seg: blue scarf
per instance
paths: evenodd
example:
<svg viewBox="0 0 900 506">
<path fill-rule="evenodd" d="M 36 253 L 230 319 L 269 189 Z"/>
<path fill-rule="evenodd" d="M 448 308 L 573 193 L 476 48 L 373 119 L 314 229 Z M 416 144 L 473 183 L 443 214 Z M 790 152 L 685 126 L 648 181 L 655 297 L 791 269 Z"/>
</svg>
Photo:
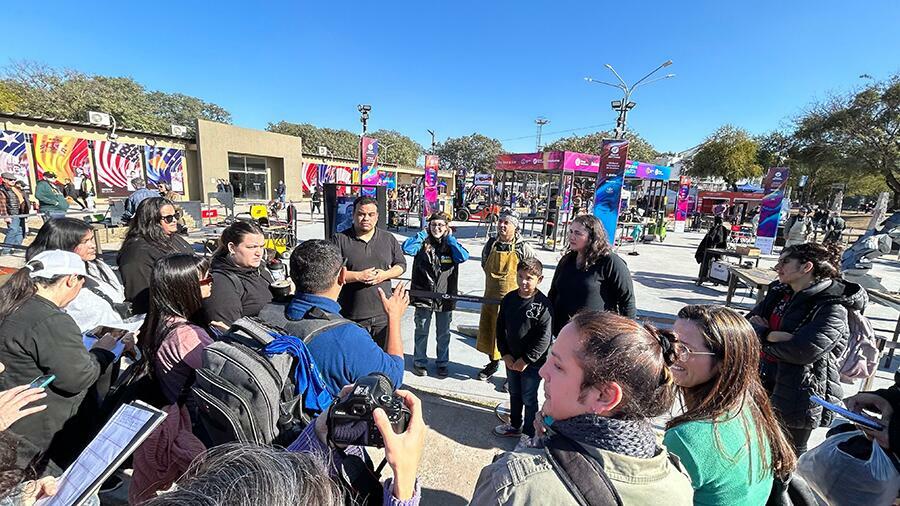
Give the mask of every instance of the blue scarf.
<svg viewBox="0 0 900 506">
<path fill-rule="evenodd" d="M 294 336 L 273 334 L 274 339 L 265 347 L 264 352 L 268 355 L 272 355 L 286 352 L 297 359 L 295 369 L 294 377 L 296 388 L 295 394 L 304 394 L 304 407 L 315 412 L 321 412 L 327 409 L 333 400 L 331 394 L 327 391 L 324 380 L 307 347 L 302 340 Z"/>
</svg>

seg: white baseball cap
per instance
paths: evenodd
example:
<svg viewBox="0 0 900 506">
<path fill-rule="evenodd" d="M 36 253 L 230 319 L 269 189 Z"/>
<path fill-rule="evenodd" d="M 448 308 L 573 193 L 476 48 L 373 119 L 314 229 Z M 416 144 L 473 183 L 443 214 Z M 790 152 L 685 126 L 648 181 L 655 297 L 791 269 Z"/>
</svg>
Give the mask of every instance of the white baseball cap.
<svg viewBox="0 0 900 506">
<path fill-rule="evenodd" d="M 86 271 L 84 261 L 80 256 L 72 252 L 61 250 L 47 250 L 36 255 L 24 265 L 25 268 L 31 271 L 29 277 L 34 278 L 38 277 L 50 279 L 57 276 L 64 275 L 79 275 L 86 276 Z"/>
</svg>

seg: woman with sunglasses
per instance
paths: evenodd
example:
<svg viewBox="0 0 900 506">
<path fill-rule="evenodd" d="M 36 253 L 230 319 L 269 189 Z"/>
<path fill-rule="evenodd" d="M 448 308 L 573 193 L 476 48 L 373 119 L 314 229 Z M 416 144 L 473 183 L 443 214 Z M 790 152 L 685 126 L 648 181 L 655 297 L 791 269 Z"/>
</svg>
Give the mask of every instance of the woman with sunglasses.
<svg viewBox="0 0 900 506">
<path fill-rule="evenodd" d="M 553 304 L 553 335 L 557 336 L 570 319 L 581 310 L 608 311 L 631 318 L 635 317 L 636 311 L 635 298 L 631 276 L 626 263 L 611 248 L 603 224 L 593 215 L 582 215 L 575 218 L 569 226 L 568 238 L 569 242 L 568 251 L 560 260 L 555 270 L 548 296 Z"/>
<path fill-rule="evenodd" d="M 793 449 L 782 432 L 757 372 L 760 344 L 751 325 L 740 315 L 730 309 L 719 306 L 690 305 L 682 308 L 674 325 L 676 362 L 670 368 L 683 400 L 684 411 L 668 422 L 664 442 L 668 450 L 678 456 L 691 477 L 695 505 L 745 504 L 752 505 L 765 505 L 772 490 L 774 478 L 785 479 L 794 469 L 796 461 Z"/>
<path fill-rule="evenodd" d="M 193 248 L 178 233 L 178 215 L 172 202 L 162 197 L 153 197 L 142 200 L 130 222 L 128 231 L 117 258 L 118 264 L 124 285 L 126 299 L 133 304 L 132 309 L 135 314 L 147 313 L 149 305 L 149 288 L 151 273 L 156 262 L 165 256 L 178 253 L 193 254 Z"/>
<path fill-rule="evenodd" d="M 85 447 L 90 437 L 83 424 L 70 422 L 76 414 L 87 392 L 116 357 L 112 351 L 119 342 L 111 333 L 102 337 L 88 350 L 83 342 L 81 333 L 74 320 L 63 311 L 81 290 L 86 272 L 83 260 L 75 253 L 58 250 L 48 250 L 34 256 L 0 288 L 0 360 L 7 368 L 0 377 L 0 391 L 29 384 L 37 378 L 45 377 L 40 383 L 47 383 L 42 402 L 47 408 L 10 425 L 9 429 L 30 443 L 20 448 L 19 461 L 25 464 L 40 451 L 59 469 L 65 469 Z"/>
<path fill-rule="evenodd" d="M 202 300 L 210 295 L 212 282 L 207 261 L 194 255 L 176 254 L 159 259 L 153 270 L 149 288 L 150 296 L 149 309 L 140 331 L 139 343 L 143 357 L 138 367 L 145 367 L 161 389 L 163 395 L 169 403 L 175 404 L 193 381 L 193 371 L 202 365 L 202 350 L 213 341 L 206 329 L 195 323 L 200 315 Z"/>
</svg>

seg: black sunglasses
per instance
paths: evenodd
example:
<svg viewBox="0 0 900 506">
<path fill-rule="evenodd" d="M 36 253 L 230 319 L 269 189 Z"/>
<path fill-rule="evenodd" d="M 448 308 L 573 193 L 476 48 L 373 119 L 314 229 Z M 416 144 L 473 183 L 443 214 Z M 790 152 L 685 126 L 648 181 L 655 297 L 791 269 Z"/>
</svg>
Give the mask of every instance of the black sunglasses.
<svg viewBox="0 0 900 506">
<path fill-rule="evenodd" d="M 161 216 L 161 221 L 163 221 L 167 223 L 172 223 L 180 219 L 180 213 L 176 213 L 171 215 Z"/>
</svg>

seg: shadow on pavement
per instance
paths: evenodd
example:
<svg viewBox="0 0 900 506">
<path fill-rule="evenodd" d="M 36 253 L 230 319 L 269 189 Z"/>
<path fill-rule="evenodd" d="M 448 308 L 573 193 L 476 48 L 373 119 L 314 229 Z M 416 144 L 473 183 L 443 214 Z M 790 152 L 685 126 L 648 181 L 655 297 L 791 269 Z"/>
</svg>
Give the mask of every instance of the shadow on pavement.
<svg viewBox="0 0 900 506">
<path fill-rule="evenodd" d="M 458 505 L 463 506 L 469 503 L 468 499 L 447 491 L 427 488 L 421 488 L 421 504 L 425 505 L 448 506 L 454 506 Z"/>
</svg>

